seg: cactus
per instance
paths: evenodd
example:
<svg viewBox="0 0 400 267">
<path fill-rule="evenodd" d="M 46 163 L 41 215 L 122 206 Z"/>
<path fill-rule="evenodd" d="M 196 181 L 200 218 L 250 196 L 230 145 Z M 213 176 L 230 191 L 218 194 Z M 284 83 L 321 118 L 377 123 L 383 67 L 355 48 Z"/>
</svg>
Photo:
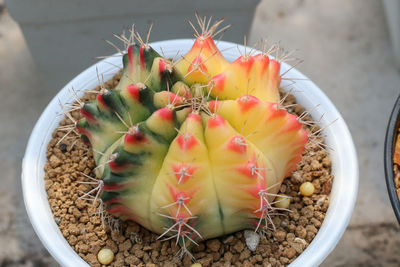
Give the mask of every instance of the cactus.
<svg viewBox="0 0 400 267">
<path fill-rule="evenodd" d="M 101 177 L 100 196 L 108 213 L 123 220 L 132 220 L 160 235 L 162 239 L 175 239 L 185 249 L 203 240 L 245 229 L 257 230 L 268 225 L 274 199 L 284 178 L 290 175 L 301 158 L 308 136 L 299 119 L 279 105 L 280 62 L 269 57 L 268 52 L 252 55 L 253 51 L 246 53 L 231 63 L 227 62 L 213 41 L 220 21 L 210 27 L 204 19 L 198 17 L 201 30 L 196 32 L 196 38 L 190 51 L 174 63 L 161 56 L 136 34 L 137 43 L 130 41 L 123 57 L 123 70 L 121 79 L 114 90 L 101 89 L 95 100 L 83 104 L 81 111 L 84 118 L 75 124 L 83 139 L 93 148 L 97 176 Z"/>
</svg>

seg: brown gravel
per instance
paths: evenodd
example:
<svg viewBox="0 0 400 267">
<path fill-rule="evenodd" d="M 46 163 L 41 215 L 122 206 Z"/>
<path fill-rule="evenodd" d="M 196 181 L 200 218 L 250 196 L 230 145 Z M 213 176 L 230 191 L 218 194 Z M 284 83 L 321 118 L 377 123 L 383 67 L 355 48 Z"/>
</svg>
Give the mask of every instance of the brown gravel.
<svg viewBox="0 0 400 267">
<path fill-rule="evenodd" d="M 48 161 L 45 166 L 45 184 L 48 195 L 48 199 L 55 219 L 63 235 L 76 252 L 92 266 L 101 266 L 97 259 L 97 254 L 100 249 L 106 247 L 112 250 L 116 255 L 110 266 L 189 266 L 192 262 L 188 255 L 182 258 L 177 257 L 179 250 L 174 241 L 156 241 L 157 236 L 134 222 L 120 222 L 112 219 L 103 229 L 100 217 L 94 215 L 97 209 L 91 202 L 77 198 L 92 189 L 90 185 L 78 183 L 87 180 L 82 173 L 94 177 L 93 170 L 95 166 L 91 151 L 76 137 L 70 136 L 59 142 L 66 132 L 55 130 L 52 139 L 49 144 L 47 154 Z M 292 262 L 306 248 L 316 235 L 323 220 L 329 204 L 329 198 L 333 177 L 331 173 L 331 161 L 326 151 L 309 141 L 302 159 L 292 176 L 284 180 L 280 192 L 293 197 L 289 208 L 292 212 L 282 212 L 287 216 L 274 216 L 273 221 L 277 231 L 264 233 L 256 250 L 252 252 L 246 247 L 243 232 L 233 234 L 201 243 L 191 251 L 199 264 L 207 266 L 285 266 Z M 312 182 L 316 190 L 311 197 L 303 197 L 298 193 L 300 184 L 306 181 Z M 119 82 L 119 74 L 105 84 L 105 88 L 113 88 Z M 305 111 L 301 106 L 296 106 L 287 110 L 298 115 Z M 283 105 L 288 105 L 295 102 L 295 98 L 290 94 Z M 70 120 L 66 118 L 59 124 L 62 126 L 72 124 Z M 84 96 L 83 100 L 94 99 L 95 93 Z M 75 119 L 80 117 L 79 112 L 75 111 L 71 114 Z"/>
</svg>

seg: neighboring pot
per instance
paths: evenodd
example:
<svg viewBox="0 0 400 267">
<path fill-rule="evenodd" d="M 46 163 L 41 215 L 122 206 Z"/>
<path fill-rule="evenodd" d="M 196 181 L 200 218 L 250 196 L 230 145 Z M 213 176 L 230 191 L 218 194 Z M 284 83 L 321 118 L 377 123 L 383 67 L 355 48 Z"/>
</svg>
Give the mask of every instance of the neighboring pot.
<svg viewBox="0 0 400 267">
<path fill-rule="evenodd" d="M 390 200 L 395 214 L 399 223 L 400 223 L 400 201 L 397 194 L 394 179 L 394 165 L 393 161 L 394 149 L 399 127 L 400 127 L 400 94 L 396 101 L 392 112 L 390 118 L 387 128 L 385 143 L 384 153 L 385 171 L 386 182 Z"/>
<path fill-rule="evenodd" d="M 291 267 L 298 266 L 317 266 L 325 259 L 338 243 L 348 224 L 356 201 L 358 188 L 358 165 L 356 153 L 353 141 L 345 122 L 333 104 L 327 97 L 316 85 L 295 69 L 291 69 L 286 76 L 293 79 L 297 82 L 291 86 L 298 103 L 309 110 L 320 104 L 311 114 L 313 118 L 318 118 L 325 114 L 320 124 L 323 126 L 336 119 L 338 120 L 322 132 L 326 137 L 325 141 L 333 150 L 328 150 L 332 163 L 332 170 L 334 177 L 329 207 L 322 225 L 316 236 L 307 249 L 298 256 L 290 265 Z M 86 262 L 73 250 L 63 236 L 54 220 L 46 195 L 44 179 L 44 166 L 46 162 L 46 156 L 47 146 L 52 137 L 52 133 L 62 118 L 63 113 L 58 101 L 65 103 L 74 101 L 67 89 L 92 89 L 98 85 L 96 69 L 104 75 L 104 80 L 111 79 L 118 71 L 115 65 L 122 66 L 121 57 L 110 57 L 88 68 L 66 85 L 53 99 L 42 114 L 32 131 L 23 161 L 22 172 L 22 183 L 25 205 L 32 224 L 37 234 L 52 256 L 63 266 L 87 266 Z M 193 44 L 193 40 L 185 39 L 156 42 L 150 45 L 159 52 L 162 46 L 165 57 L 174 57 L 178 50 L 181 55 L 186 53 Z M 233 43 L 220 41 L 217 46 L 229 62 L 241 56 L 236 48 L 245 49 Z M 283 62 L 281 68 L 281 74 L 291 67 Z M 288 85 L 289 81 L 283 79 L 282 86 Z"/>
</svg>

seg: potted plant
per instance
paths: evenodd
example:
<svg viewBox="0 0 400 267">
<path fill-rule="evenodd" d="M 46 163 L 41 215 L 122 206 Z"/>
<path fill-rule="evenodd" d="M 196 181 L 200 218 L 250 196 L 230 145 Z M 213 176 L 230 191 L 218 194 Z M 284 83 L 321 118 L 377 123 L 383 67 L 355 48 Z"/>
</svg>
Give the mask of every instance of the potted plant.
<svg viewBox="0 0 400 267">
<path fill-rule="evenodd" d="M 71 241 L 71 234 L 86 235 L 88 230 L 59 228 L 60 218 L 53 219 L 51 207 L 56 214 L 59 209 L 80 213 L 71 199 L 78 200 L 76 195 L 65 201 L 61 198 L 50 204 L 46 196 L 46 187 L 49 197 L 66 193 L 62 187 L 76 178 L 56 155 L 67 148 L 57 147 L 53 155 L 48 149 L 56 144 L 54 131 L 65 113 L 73 123 L 73 128 L 61 124 L 61 128 L 70 132 L 76 128 L 91 145 L 97 167 L 91 167 L 102 180 L 90 176 L 88 153 L 78 159 L 75 165 L 88 180 L 79 182 L 93 185 L 90 191 L 82 192 L 80 199 L 103 200 L 109 212 L 121 218 L 133 220 L 167 238 L 175 237 L 186 253 L 190 245 L 197 244 L 203 237 L 210 238 L 248 228 L 257 230 L 270 224 L 277 229 L 268 214 L 280 210 L 280 203 L 287 203 L 288 198 L 278 193 L 287 191 L 279 187 L 285 177 L 295 170 L 307 140 L 321 132 L 325 135 L 324 144 L 330 147 L 328 164 L 334 176 L 329 206 L 322 223 L 317 221 L 319 229 L 317 234 L 298 233 L 311 242 L 301 253 L 294 248 L 295 240 L 305 243 L 305 239 L 291 240 L 285 232 L 286 239 L 267 232 L 267 238 L 279 240 L 290 247 L 283 252 L 280 247 L 274 249 L 293 266 L 314 266 L 320 264 L 338 242 L 350 219 L 357 195 L 358 179 L 358 168 L 354 145 L 346 125 L 336 108 L 317 86 L 296 70 L 277 58 L 272 60 L 266 50 L 253 57 L 253 49 L 221 41 L 215 46 L 211 38 L 216 31 L 216 26 L 210 28 L 199 18 L 201 27 L 193 46 L 193 40 L 170 40 L 149 44 L 138 38 L 140 45 L 132 45 L 132 39 L 118 37 L 128 43 L 127 52 L 124 56 L 124 69 L 114 92 L 100 89 L 93 107 L 78 100 L 85 92 L 71 94 L 70 88 L 84 88 L 90 90 L 99 85 L 99 72 L 105 81 L 109 80 L 120 70 L 114 66 L 121 66 L 120 57 L 110 57 L 85 70 L 62 89 L 42 114 L 32 133 L 24 159 L 22 179 L 25 204 L 33 226 L 50 253 L 64 266 L 80 266 L 86 263 L 76 252 L 81 254 L 88 248 L 74 246 L 81 236 Z M 311 129 L 322 127 L 308 134 L 301 126 L 305 114 L 289 115 L 279 96 L 278 87 L 286 88 L 290 84 L 297 103 L 305 108 L 313 118 L 320 118 L 318 127 L 310 121 Z M 311 199 L 314 188 L 310 182 L 287 189 L 295 201 L 326 204 L 331 184 L 322 199 Z M 205 123 L 207 147 L 214 165 L 202 168 L 202 150 L 187 154 L 191 147 L 203 142 L 196 129 Z M 228 169 L 222 167 L 234 157 L 222 149 L 218 151 L 219 143 L 233 139 L 229 149 L 244 156 L 240 163 L 231 165 L 240 175 L 224 175 Z M 142 181 L 148 174 L 157 170 L 161 173 L 164 167 L 172 167 L 172 172 L 166 169 L 159 185 L 155 181 L 150 195 L 136 188 L 143 182 L 142 190 L 148 190 L 147 180 Z M 221 168 L 219 179 L 214 181 L 218 198 L 208 195 L 213 190 L 204 185 L 206 172 Z M 64 105 L 75 101 L 85 118 L 78 122 L 65 110 Z M 132 241 L 120 242 L 114 237 L 124 258 L 129 257 Z M 194 184 L 183 191 L 179 185 L 195 176 L 198 169 L 203 170 L 203 178 L 193 179 Z M 92 229 L 96 219 L 71 216 L 66 220 L 75 223 L 77 217 L 82 224 L 89 222 Z M 219 222 L 213 221 L 215 216 L 206 216 L 202 213 L 218 211 L 223 230 L 219 230 Z M 146 214 L 140 214 L 141 206 L 158 204 L 157 208 Z M 275 131 L 280 132 L 263 147 L 257 148 L 258 142 L 267 142 L 265 137 Z M 44 179 L 53 176 L 56 171 L 66 180 L 54 182 Z M 242 248 L 232 248 L 241 253 L 235 258 L 246 258 L 250 252 Z M 203 192 L 197 204 L 188 204 L 197 192 Z M 147 113 L 145 123 L 135 124 L 138 115 Z M 116 94 L 126 94 L 133 99 L 120 101 Z M 151 102 L 147 102 L 148 87 L 159 88 L 150 93 Z M 182 59 L 172 63 L 166 60 L 182 54 Z M 134 112 L 123 114 L 116 110 L 134 108 Z M 258 116 L 269 121 L 264 125 L 255 120 Z M 252 82 L 242 75 L 254 75 L 257 82 Z M 303 220 L 303 226 L 312 221 L 313 209 L 308 219 Z M 220 199 L 219 209 L 209 201 Z M 221 242 L 215 241 L 217 247 L 214 254 L 221 250 Z M 297 227 L 278 220 L 283 227 Z M 208 251 L 214 249 L 213 242 L 207 242 Z M 260 106 L 249 116 L 243 113 Z M 109 138 L 115 145 L 103 146 Z M 262 131 L 266 132 L 258 139 L 252 139 Z M 284 73 L 291 79 L 280 81 Z M 69 158 L 64 161 L 74 165 L 74 159 Z M 141 248 L 145 251 L 155 249 L 150 246 Z M 257 201 L 261 207 L 251 209 Z M 56 183 L 58 189 L 47 189 Z M 261 85 L 267 81 L 268 91 Z M 244 191 L 255 196 L 243 196 Z M 176 69 L 184 69 L 180 76 Z M 160 212 L 165 207 L 170 213 Z M 94 232 L 89 238 L 97 239 Z M 237 208 L 245 202 L 249 205 Z M 112 247 L 114 243 L 110 241 L 107 246 Z M 306 207 L 300 212 L 308 213 Z M 243 236 L 239 234 L 234 238 L 239 239 Z M 304 197 L 297 196 L 298 190 Z M 194 210 L 202 211 L 199 216 Z M 144 72 L 136 72 L 137 67 Z M 249 61 L 257 62 L 250 66 Z M 185 160 L 181 165 L 176 162 Z M 282 198 L 274 201 L 275 196 Z M 169 203 L 170 198 L 176 202 Z M 160 57 L 157 51 L 165 56 Z"/>
<path fill-rule="evenodd" d="M 396 101 L 392 112 L 389 121 L 386 134 L 384 154 L 385 168 L 385 172 L 386 182 L 390 200 L 392 205 L 393 209 L 398 221 L 400 222 L 400 206 L 399 191 L 400 191 L 398 178 L 399 174 L 399 156 L 395 157 L 395 153 L 400 153 L 399 149 L 400 145 L 399 139 L 400 123 L 400 96 Z M 397 179 L 397 182 L 394 180 Z"/>
</svg>

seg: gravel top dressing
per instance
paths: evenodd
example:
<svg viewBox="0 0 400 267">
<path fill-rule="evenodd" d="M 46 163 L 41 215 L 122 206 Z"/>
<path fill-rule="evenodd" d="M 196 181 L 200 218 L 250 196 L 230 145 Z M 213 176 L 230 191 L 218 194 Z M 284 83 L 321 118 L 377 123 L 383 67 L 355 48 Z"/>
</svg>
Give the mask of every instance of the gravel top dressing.
<svg viewBox="0 0 400 267">
<path fill-rule="evenodd" d="M 124 222 L 106 215 L 102 208 L 87 199 L 91 190 L 96 186 L 89 183 L 96 167 L 91 150 L 76 136 L 69 135 L 65 137 L 66 130 L 61 127 L 73 123 L 69 118 L 64 118 L 60 124 L 61 128 L 56 129 L 48 146 L 47 155 L 48 161 L 45 166 L 45 179 L 49 202 L 56 222 L 65 238 L 74 250 L 91 266 L 102 266 L 99 260 L 112 266 L 189 266 L 194 263 L 188 255 L 180 256 L 180 249 L 175 240 L 161 241 L 157 239 L 157 235 L 133 222 Z M 317 233 L 324 219 L 329 203 L 329 196 L 332 186 L 331 161 L 326 150 L 315 143 L 308 142 L 301 161 L 292 175 L 284 180 L 279 193 L 290 197 L 289 211 L 284 211 L 271 217 L 273 222 L 267 230 L 259 231 L 260 240 L 256 247 L 258 237 L 247 230 L 218 238 L 207 240 L 192 248 L 192 252 L 196 263 L 207 266 L 285 266 L 289 264 L 306 249 Z M 119 81 L 120 73 L 104 84 L 106 88 L 115 88 Z M 286 109 L 291 113 L 301 115 L 305 109 L 297 105 Z M 287 106 L 295 103 L 295 98 L 288 94 L 283 105 Z M 96 93 L 88 93 L 81 99 L 84 101 L 96 98 Z M 82 116 L 77 110 L 70 113 L 75 120 Z M 398 187 L 400 177 L 399 166 L 395 166 Z M 311 121 L 312 117 L 307 117 L 302 120 Z M 317 137 L 318 142 L 324 142 L 321 138 Z M 319 129 L 314 125 L 314 132 Z M 301 186 L 304 182 L 311 182 Z"/>
</svg>

